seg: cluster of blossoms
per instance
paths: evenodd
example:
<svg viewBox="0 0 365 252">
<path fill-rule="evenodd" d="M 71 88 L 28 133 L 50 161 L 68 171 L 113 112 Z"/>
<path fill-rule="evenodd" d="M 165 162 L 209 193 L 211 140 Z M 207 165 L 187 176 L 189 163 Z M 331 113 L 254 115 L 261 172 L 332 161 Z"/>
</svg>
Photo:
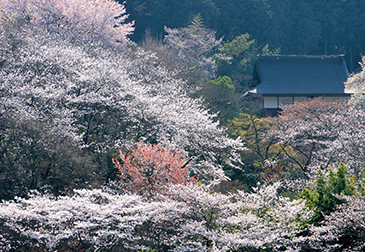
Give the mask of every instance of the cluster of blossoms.
<svg viewBox="0 0 365 252">
<path fill-rule="evenodd" d="M 13 201 L 4 202 L 0 204 L 1 230 L 9 230 L 3 233 L 0 240 L 0 246 L 6 251 L 16 248 L 30 246 L 46 248 L 52 250 L 63 244 L 78 246 L 83 243 L 95 249 L 99 248 L 110 249 L 118 246 L 127 249 L 155 249 L 163 251 L 233 251 L 242 249 L 270 247 L 276 250 L 291 246 L 291 239 L 300 231 L 299 223 L 311 217 L 311 212 L 306 209 L 302 201 L 293 201 L 277 195 L 278 184 L 261 188 L 254 193 L 240 193 L 232 195 L 225 195 L 211 192 L 205 187 L 192 184 L 186 185 L 177 184 L 167 186 L 165 192 L 156 196 L 153 200 L 130 193 L 119 193 L 110 189 L 99 190 L 76 190 L 73 196 L 63 196 L 56 198 L 52 196 L 34 194 L 28 199 L 18 198 Z"/>
<path fill-rule="evenodd" d="M 353 174 L 359 176 L 365 155 L 363 142 L 365 138 L 364 132 L 365 115 L 364 111 L 355 108 L 346 104 L 335 101 L 328 101 L 320 99 L 308 101 L 284 107 L 280 116 L 272 121 L 274 127 L 272 127 L 271 134 L 286 152 L 287 157 L 292 160 L 304 173 L 310 176 L 315 175 L 318 169 L 325 171 L 329 168 L 336 167 L 339 163 L 344 162 L 350 169 Z M 287 151 L 284 147 L 290 147 Z"/>
<path fill-rule="evenodd" d="M 60 34 L 65 38 L 72 40 L 78 38 L 96 38 L 105 42 L 112 43 L 127 44 L 129 41 L 127 36 L 134 31 L 133 23 L 124 23 L 128 17 L 124 5 L 120 4 L 116 1 L 110 0 L 76 0 L 72 1 L 68 0 L 0 0 L 1 11 L 0 17 L 7 22 L 14 22 L 14 20 L 25 23 L 26 28 L 45 31 Z"/>
<path fill-rule="evenodd" d="M 194 159 L 190 169 L 205 174 L 207 179 L 224 179 L 222 157 L 228 157 L 228 163 L 232 164 L 239 160 L 237 155 L 242 146 L 241 141 L 229 139 L 210 113 L 203 105 L 201 99 L 194 99 L 189 96 L 188 86 L 173 73 L 162 66 L 156 54 L 144 51 L 132 45 L 123 48 L 107 45 L 101 39 L 85 37 L 81 39 L 66 35 L 62 31 L 80 34 L 84 34 L 83 27 L 88 25 L 96 30 L 87 30 L 92 34 L 111 40 L 111 26 L 114 33 L 123 36 L 118 41 L 128 41 L 127 36 L 132 28 L 131 24 L 118 24 L 126 19 L 124 6 L 111 1 L 42 1 L 30 0 L 18 5 L 16 1 L 1 1 L 5 8 L 2 16 L 0 57 L 2 68 L 0 75 L 0 115 L 20 121 L 34 121 L 45 122 L 55 135 L 67 136 L 69 141 L 73 144 L 96 153 L 101 153 L 141 141 L 157 143 L 172 150 L 182 150 L 182 155 Z M 6 22 L 21 26 L 18 32 L 7 28 Z M 22 16 L 18 17 L 16 14 L 29 16 L 30 24 L 17 24 L 17 20 L 29 20 Z M 82 25 L 84 18 L 93 24 L 86 23 Z M 47 31 L 56 27 L 61 31 Z M 81 11 L 88 6 L 88 12 Z M 90 14 L 95 19 L 88 19 Z M 94 13 L 98 9 L 98 16 Z"/>
<path fill-rule="evenodd" d="M 0 0 L 0 160 L 0 182 L 5 182 L 12 169 L 17 172 L 8 184 L 14 183 L 17 189 L 41 188 L 43 184 L 36 182 L 42 177 L 49 182 L 67 174 L 59 167 L 71 162 L 58 147 L 60 142 L 68 142 L 72 150 L 84 151 L 96 159 L 111 150 L 121 149 L 120 161 L 114 159 L 120 181 L 116 189 L 80 189 L 61 196 L 34 193 L 27 198 L 17 198 L 0 203 L 0 249 L 7 251 L 34 248 L 44 251 L 60 250 L 105 249 L 176 251 L 233 251 L 263 249 L 278 251 L 288 250 L 363 251 L 364 230 L 363 197 L 345 197 L 346 203 L 333 210 L 318 227 L 305 226 L 314 214 L 305 206 L 305 200 L 291 200 L 278 194 L 279 183 L 261 186 L 250 193 L 242 192 L 226 195 L 210 191 L 209 186 L 196 185 L 197 177 L 190 178 L 188 174 L 200 174 L 205 183 L 226 179 L 223 166 L 241 164 L 239 154 L 242 149 L 242 141 L 229 138 L 211 113 L 204 106 L 202 100 L 189 97 L 190 88 L 176 73 L 166 68 L 155 53 L 143 50 L 130 42 L 128 36 L 133 30 L 133 23 L 125 23 L 127 17 L 124 6 L 112 0 Z M 344 161 L 354 174 L 359 176 L 361 163 L 364 159 L 364 111 L 337 103 L 315 100 L 285 107 L 268 134 L 286 158 L 293 162 L 307 175 L 313 175 L 317 169 L 325 169 Z M 214 78 L 216 66 L 211 54 L 221 45 L 222 40 L 216 40 L 214 32 L 201 26 L 199 22 L 186 28 L 166 30 L 165 44 L 177 55 L 178 61 L 190 75 L 197 68 L 205 77 Z M 347 85 L 358 90 L 351 102 L 357 106 L 363 99 L 363 71 L 350 79 Z M 75 171 L 75 166 L 69 166 L 70 176 L 82 172 L 86 166 Z M 300 237 L 303 227 L 308 227 L 308 236 Z"/>
</svg>

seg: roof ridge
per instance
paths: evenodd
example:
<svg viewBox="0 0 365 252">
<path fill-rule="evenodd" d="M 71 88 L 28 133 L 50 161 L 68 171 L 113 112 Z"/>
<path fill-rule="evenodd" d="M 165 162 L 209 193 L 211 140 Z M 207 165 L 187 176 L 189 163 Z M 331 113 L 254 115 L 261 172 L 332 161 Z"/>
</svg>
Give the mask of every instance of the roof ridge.
<svg viewBox="0 0 365 252">
<path fill-rule="evenodd" d="M 261 59 L 278 60 L 294 60 L 298 59 L 302 60 L 306 60 L 306 59 L 310 60 L 317 59 L 315 60 L 334 59 L 342 59 L 344 58 L 344 54 L 340 54 L 342 55 L 257 55 L 257 60 Z"/>
</svg>

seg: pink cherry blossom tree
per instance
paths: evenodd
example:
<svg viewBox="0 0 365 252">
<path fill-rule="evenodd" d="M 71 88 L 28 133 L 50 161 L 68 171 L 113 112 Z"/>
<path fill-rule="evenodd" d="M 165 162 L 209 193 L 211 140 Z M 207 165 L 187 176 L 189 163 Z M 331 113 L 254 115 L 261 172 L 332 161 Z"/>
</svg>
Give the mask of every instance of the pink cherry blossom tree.
<svg viewBox="0 0 365 252">
<path fill-rule="evenodd" d="M 119 171 L 119 176 L 121 179 L 120 187 L 138 194 L 153 196 L 157 193 L 165 190 L 165 186 L 169 184 L 186 184 L 197 181 L 198 175 L 191 178 L 188 177 L 187 170 L 189 166 L 189 161 L 181 157 L 182 153 L 177 151 L 172 152 L 167 149 L 160 146 L 160 144 L 153 145 L 140 142 L 134 147 L 133 145 L 130 150 L 130 154 L 124 154 L 122 150 L 120 150 L 120 162 L 116 159 L 112 159 Z"/>
</svg>

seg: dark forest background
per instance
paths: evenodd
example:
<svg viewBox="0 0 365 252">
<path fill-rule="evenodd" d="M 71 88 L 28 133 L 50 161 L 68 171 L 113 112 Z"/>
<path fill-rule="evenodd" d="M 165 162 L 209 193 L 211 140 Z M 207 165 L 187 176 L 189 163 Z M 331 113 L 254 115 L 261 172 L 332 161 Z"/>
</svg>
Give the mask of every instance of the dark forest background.
<svg viewBox="0 0 365 252">
<path fill-rule="evenodd" d="M 230 41 L 239 35 L 247 33 L 256 41 L 257 45 L 263 47 L 268 44 L 272 48 L 280 48 L 281 54 L 320 55 L 345 54 L 346 61 L 350 72 L 358 71 L 360 67 L 358 63 L 365 51 L 365 2 L 356 0 L 223 0 L 127 0 L 125 4 L 131 20 L 135 20 L 135 32 L 130 38 L 139 44 L 145 37 L 146 33 L 158 39 L 162 39 L 164 35 L 164 26 L 172 28 L 186 27 L 199 12 L 202 16 L 206 27 L 216 31 L 217 38 L 223 37 L 225 41 Z M 122 4 L 125 0 L 119 0 Z"/>
</svg>

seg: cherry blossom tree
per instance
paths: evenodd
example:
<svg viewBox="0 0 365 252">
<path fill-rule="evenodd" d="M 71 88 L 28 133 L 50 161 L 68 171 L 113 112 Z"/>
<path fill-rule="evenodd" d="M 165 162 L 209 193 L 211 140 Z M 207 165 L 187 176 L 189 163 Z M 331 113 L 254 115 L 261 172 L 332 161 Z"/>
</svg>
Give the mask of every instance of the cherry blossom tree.
<svg viewBox="0 0 365 252">
<path fill-rule="evenodd" d="M 133 32 L 133 23 L 124 23 L 127 17 L 125 7 L 117 2 L 112 0 L 2 0 L 1 5 L 3 6 L 2 10 L 1 17 L 7 21 L 21 21 L 26 23 L 27 27 L 34 29 L 45 30 L 49 32 L 54 32 L 61 34 L 71 40 L 77 37 L 94 38 L 114 43 L 118 42 L 125 44 L 128 40 L 127 36 Z"/>
<path fill-rule="evenodd" d="M 57 33 L 49 32 L 40 33 L 36 29 L 30 33 L 25 23 L 23 29 L 13 28 L 2 22 L 1 31 L 0 114 L 10 120 L 22 122 L 45 122 L 48 131 L 66 137 L 70 144 L 88 152 L 91 156 L 92 162 L 96 161 L 100 170 L 94 172 L 102 177 L 107 177 L 116 171 L 111 161 L 115 150 L 143 140 L 147 143 L 160 143 L 163 148 L 182 151 L 182 158 L 192 158 L 192 163 L 188 169 L 196 174 L 202 173 L 202 177 L 207 181 L 226 178 L 222 166 L 238 161 L 237 152 L 243 146 L 239 140 L 230 139 L 214 120 L 214 116 L 203 106 L 202 100 L 189 97 L 186 83 L 177 78 L 175 74 L 162 66 L 157 55 L 135 47 L 123 50 L 95 40 L 70 40 Z M 36 141 L 42 146 L 48 146 L 46 137 Z M 33 158 L 29 154 L 26 158 Z"/>
<path fill-rule="evenodd" d="M 121 186 L 126 188 L 129 191 L 144 195 L 145 194 L 152 196 L 157 192 L 162 191 L 167 184 L 185 184 L 193 182 L 196 182 L 198 177 L 188 178 L 187 169 L 189 166 L 189 161 L 180 157 L 182 153 L 177 151 L 172 152 L 167 149 L 160 146 L 160 144 L 153 145 L 140 142 L 134 147 L 133 145 L 130 150 L 130 154 L 124 154 L 120 149 L 120 155 L 121 163 L 116 159 L 113 160 L 120 173 L 119 175 L 122 181 Z"/>
<path fill-rule="evenodd" d="M 175 51 L 181 66 L 183 72 L 191 73 L 197 70 L 202 73 L 206 77 L 213 79 L 215 78 L 217 69 L 216 63 L 213 57 L 218 50 L 222 42 L 222 38 L 218 40 L 214 37 L 216 32 L 205 27 L 204 27 L 201 15 L 199 13 L 194 19 L 191 25 L 187 27 L 173 29 L 165 27 L 166 34 L 164 40 L 168 49 Z"/>
<path fill-rule="evenodd" d="M 298 243 L 304 251 L 363 251 L 365 247 L 364 241 L 365 237 L 365 227 L 364 198 L 356 196 L 342 196 L 338 199 L 347 202 L 341 205 L 333 212 L 325 218 L 319 227 L 312 227 L 310 231 L 311 231 L 309 236 L 298 239 Z"/>
<path fill-rule="evenodd" d="M 361 62 L 359 63 L 361 67 L 361 71 L 357 73 L 351 75 L 348 79 L 346 83 L 346 88 L 347 92 L 352 93 L 351 99 L 350 99 L 349 103 L 354 106 L 364 110 L 365 106 L 365 99 L 364 94 L 365 84 L 364 86 L 365 78 L 364 74 L 365 72 L 365 57 L 363 57 Z"/>
<path fill-rule="evenodd" d="M 0 245 L 4 252 L 13 249 L 31 247 L 38 247 L 52 251 L 62 246 L 71 249 L 83 248 L 98 249 L 122 249 L 171 251 L 229 251 L 263 249 L 270 249 L 274 251 L 280 251 L 293 245 L 291 241 L 301 230 L 300 223 L 311 217 L 311 212 L 304 206 L 304 202 L 296 200 L 292 201 L 277 194 L 278 184 L 263 187 L 252 193 L 241 193 L 233 195 L 225 195 L 211 192 L 203 186 L 175 184 L 167 187 L 165 193 L 161 194 L 153 199 L 146 198 L 132 194 L 121 194 L 110 189 L 98 190 L 76 190 L 74 196 L 64 196 L 56 198 L 51 196 L 34 194 L 28 199 L 18 198 L 14 201 L 7 201 L 0 204 L 0 224 L 1 234 Z"/>
<path fill-rule="evenodd" d="M 365 115 L 363 111 L 357 109 L 342 103 L 335 101 L 327 101 L 319 99 L 303 102 L 288 106 L 283 107 L 283 111 L 279 117 L 272 120 L 273 126 L 272 134 L 283 147 L 283 151 L 285 151 L 284 146 L 290 146 L 295 152 L 291 153 L 286 151 L 287 157 L 296 164 L 299 170 L 310 176 L 316 174 L 318 169 L 327 170 L 327 168 L 333 168 L 343 161 L 348 167 L 353 175 L 360 176 L 362 164 L 364 159 L 363 145 L 364 135 L 364 125 Z"/>
</svg>

